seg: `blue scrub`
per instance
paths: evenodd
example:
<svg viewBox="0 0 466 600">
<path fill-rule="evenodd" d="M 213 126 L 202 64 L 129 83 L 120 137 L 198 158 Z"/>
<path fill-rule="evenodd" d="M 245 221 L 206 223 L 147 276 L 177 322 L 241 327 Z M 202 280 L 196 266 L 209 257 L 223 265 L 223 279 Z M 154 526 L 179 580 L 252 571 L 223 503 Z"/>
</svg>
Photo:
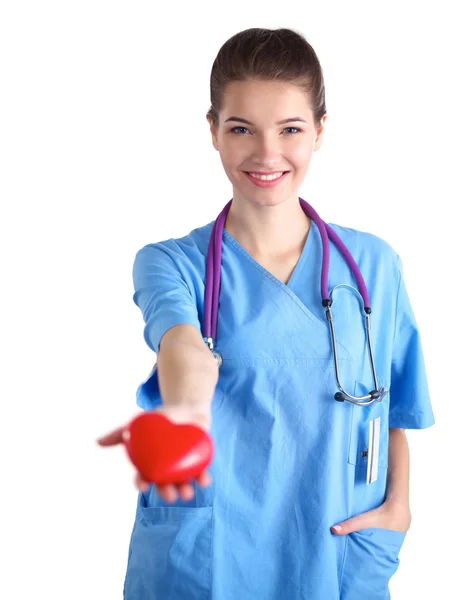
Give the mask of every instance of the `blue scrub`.
<svg viewBox="0 0 466 600">
<path fill-rule="evenodd" d="M 217 347 L 224 360 L 213 400 L 211 433 L 215 446 L 215 457 L 209 469 L 214 481 L 208 489 L 195 485 L 195 498 L 188 502 L 164 503 L 152 485 L 148 492 L 139 494 L 130 545 L 124 596 L 125 600 L 389 600 L 388 581 L 399 565 L 398 557 L 405 533 L 372 527 L 344 536 L 333 535 L 330 526 L 383 504 L 386 484 L 389 427 L 420 429 L 434 424 L 418 330 L 404 283 L 398 254 L 385 242 L 374 235 L 331 224 L 357 262 L 368 288 L 372 307 L 371 329 L 378 380 L 391 389 L 382 402 L 365 407 L 334 401 L 336 386 L 328 325 L 321 302 L 320 276 L 323 244 L 313 222 L 298 263 L 287 286 L 268 272 L 227 232 L 223 232 L 222 271 Z M 213 221 L 186 236 L 145 246 L 136 255 L 133 272 L 135 292 L 133 299 L 143 313 L 145 342 L 156 352 L 163 334 L 174 325 L 187 322 L 202 330 L 205 263 Z M 336 247 L 331 242 L 329 289 L 341 284 L 334 292 L 333 311 L 343 387 L 359 396 L 373 386 L 365 338 L 364 321 L 354 278 Z M 369 420 L 381 417 L 378 480 L 366 485 Z M 156 370 L 137 388 L 137 404 L 148 411 L 161 404 Z"/>
</svg>

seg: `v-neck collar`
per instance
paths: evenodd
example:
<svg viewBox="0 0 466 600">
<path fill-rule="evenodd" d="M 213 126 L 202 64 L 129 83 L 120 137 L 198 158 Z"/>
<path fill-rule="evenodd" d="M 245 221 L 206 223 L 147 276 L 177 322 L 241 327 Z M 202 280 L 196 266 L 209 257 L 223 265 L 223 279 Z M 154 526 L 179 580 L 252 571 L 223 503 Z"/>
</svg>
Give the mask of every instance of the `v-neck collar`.
<svg viewBox="0 0 466 600">
<path fill-rule="evenodd" d="M 299 259 L 287 284 L 285 284 L 266 269 L 251 256 L 247 251 L 229 232 L 223 229 L 223 239 L 243 256 L 261 273 L 267 278 L 274 283 L 278 289 L 282 290 L 285 294 L 294 304 L 313 324 L 316 330 L 321 330 L 326 335 L 328 334 L 326 320 L 322 313 L 320 317 L 309 308 L 298 295 L 294 285 L 303 267 L 307 262 L 310 268 L 315 268 L 315 265 L 321 265 L 322 261 L 322 245 L 316 242 L 321 241 L 320 234 L 314 220 L 311 223 L 304 247 Z M 339 360 L 347 359 L 353 360 L 348 350 L 337 341 Z M 315 258 L 313 264 L 309 265 L 308 257 L 313 241 Z M 320 281 L 320 277 L 316 274 L 316 278 Z M 319 287 L 319 301 L 321 299 Z"/>
<path fill-rule="evenodd" d="M 314 225 L 312 219 L 311 222 L 304 246 L 299 258 L 291 275 L 287 283 L 284 283 L 259 263 L 227 230 L 223 229 L 223 236 L 253 264 L 268 277 L 277 283 L 281 287 L 291 289 L 293 283 L 301 270 L 306 259 L 311 241 Z"/>
</svg>

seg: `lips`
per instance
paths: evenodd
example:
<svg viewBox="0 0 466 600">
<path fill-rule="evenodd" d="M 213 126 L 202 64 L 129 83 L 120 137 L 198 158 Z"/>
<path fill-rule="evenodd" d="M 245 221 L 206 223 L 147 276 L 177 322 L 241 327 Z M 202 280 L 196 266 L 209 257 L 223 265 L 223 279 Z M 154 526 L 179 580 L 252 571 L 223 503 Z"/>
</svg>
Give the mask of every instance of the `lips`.
<svg viewBox="0 0 466 600">
<path fill-rule="evenodd" d="M 267 188 L 274 187 L 280 184 L 286 177 L 289 171 L 284 171 L 281 176 L 276 178 L 272 180 L 263 180 L 259 178 L 251 176 L 249 172 L 244 172 L 249 181 L 253 183 L 256 187 Z M 258 174 L 266 175 L 268 173 L 260 172 L 254 172 Z M 281 171 L 277 171 L 275 173 L 279 172 Z"/>
<path fill-rule="evenodd" d="M 252 171 L 246 172 L 245 170 L 245 173 L 259 175 L 265 175 L 265 176 L 269 175 L 273 175 L 277 173 L 284 173 L 289 172 L 286 170 L 278 170 L 269 172 L 261 171 Z"/>
</svg>

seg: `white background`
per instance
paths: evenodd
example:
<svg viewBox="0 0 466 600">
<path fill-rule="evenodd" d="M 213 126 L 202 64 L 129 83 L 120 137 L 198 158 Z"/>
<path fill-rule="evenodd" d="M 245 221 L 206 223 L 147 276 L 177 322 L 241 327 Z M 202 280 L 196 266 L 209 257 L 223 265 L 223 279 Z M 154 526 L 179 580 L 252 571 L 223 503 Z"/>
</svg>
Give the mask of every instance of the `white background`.
<svg viewBox="0 0 466 600">
<path fill-rule="evenodd" d="M 328 115 L 323 147 L 315 154 L 300 194 L 328 221 L 374 233 L 387 240 L 403 258 L 405 278 L 421 332 L 436 423 L 431 429 L 408 432 L 411 454 L 411 507 L 414 520 L 400 554 L 400 568 L 391 581 L 392 599 L 459 597 L 464 593 L 463 498 L 465 417 L 463 300 L 465 255 L 462 222 L 465 152 L 464 35 L 459 2 L 296 2 L 174 3 L 103 1 L 27 2 L 3 1 L 0 11 L 1 279 L 1 543 L 0 598 L 121 599 L 137 493 L 132 482 L 133 471 L 121 448 L 98 449 L 95 438 L 136 415 L 135 390 L 153 365 L 154 355 L 144 343 L 142 314 L 132 300 L 132 265 L 137 250 L 148 243 L 182 235 L 213 220 L 231 197 L 231 187 L 212 144 L 205 115 L 210 105 L 209 80 L 212 63 L 223 42 L 239 31 L 251 27 L 291 27 L 303 33 L 316 50 L 324 70 Z"/>
</svg>

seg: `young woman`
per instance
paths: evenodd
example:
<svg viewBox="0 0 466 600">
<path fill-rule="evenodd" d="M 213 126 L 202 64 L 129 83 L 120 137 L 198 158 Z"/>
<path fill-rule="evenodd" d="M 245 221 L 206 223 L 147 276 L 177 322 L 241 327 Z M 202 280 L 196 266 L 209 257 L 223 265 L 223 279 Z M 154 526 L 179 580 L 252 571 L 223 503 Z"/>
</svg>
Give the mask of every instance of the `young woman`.
<svg viewBox="0 0 466 600">
<path fill-rule="evenodd" d="M 130 547 L 124 597 L 128 600 L 250 600 L 373 600 L 389 598 L 388 581 L 398 567 L 398 554 L 411 522 L 408 491 L 409 455 L 404 428 L 425 428 L 434 424 L 419 335 L 396 252 L 379 237 L 337 225 L 327 226 L 312 206 L 297 195 L 313 156 L 322 144 L 326 115 L 324 81 L 318 58 L 304 37 L 292 30 L 249 29 L 230 38 L 220 50 L 211 71 L 211 107 L 207 115 L 213 143 L 233 188 L 233 195 L 216 220 L 182 237 L 145 245 L 137 254 L 134 265 L 134 300 L 143 313 L 145 342 L 157 353 L 157 367 L 137 391 L 138 405 L 145 409 L 162 411 L 177 423 L 197 423 L 210 432 L 215 446 L 214 461 L 198 480 L 178 486 L 155 487 L 135 476 L 140 491 Z M 122 427 L 99 440 L 103 446 L 121 442 Z"/>
</svg>

